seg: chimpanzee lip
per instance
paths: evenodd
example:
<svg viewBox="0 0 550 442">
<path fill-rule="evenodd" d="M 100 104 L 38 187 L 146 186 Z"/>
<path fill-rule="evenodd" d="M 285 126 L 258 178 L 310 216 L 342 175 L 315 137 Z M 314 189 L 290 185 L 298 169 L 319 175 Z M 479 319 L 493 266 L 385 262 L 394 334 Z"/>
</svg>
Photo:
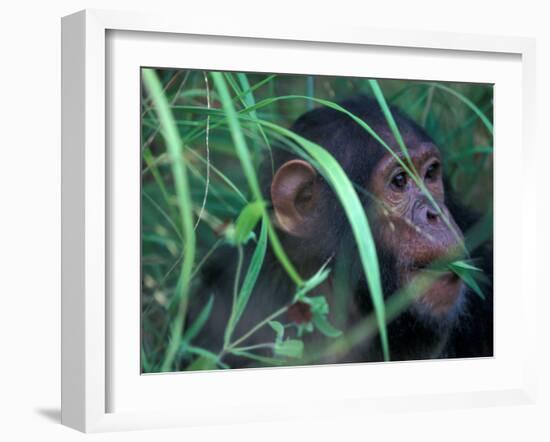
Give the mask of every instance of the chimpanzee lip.
<svg viewBox="0 0 550 442">
<path fill-rule="evenodd" d="M 452 271 L 447 267 L 443 267 L 439 266 L 436 269 L 428 265 L 423 266 L 414 266 L 409 269 L 409 274 L 412 279 L 423 274 L 436 280 L 442 281 L 443 279 L 449 283 L 453 283 L 460 279 L 457 274 Z"/>
<path fill-rule="evenodd" d="M 418 278 L 421 280 L 422 276 L 429 278 L 427 281 L 428 285 L 424 288 L 415 303 L 424 307 L 427 306 L 431 316 L 438 317 L 442 317 L 452 310 L 453 307 L 460 298 L 461 288 L 462 283 L 459 277 L 447 267 L 438 266 L 434 269 L 430 264 L 426 265 L 411 266 L 407 279 L 410 283 Z"/>
<path fill-rule="evenodd" d="M 429 265 L 415 265 L 410 268 L 411 271 L 416 272 L 423 272 L 441 274 L 448 273 L 452 273 L 451 270 L 445 267 L 432 267 Z"/>
<path fill-rule="evenodd" d="M 410 271 L 415 272 L 421 271 L 425 272 L 444 273 L 448 272 L 449 270 L 444 266 L 434 266 L 430 263 L 418 263 L 409 267 Z"/>
<path fill-rule="evenodd" d="M 412 272 L 419 272 L 419 271 L 439 274 L 443 274 L 450 273 L 454 274 L 449 267 L 451 263 L 457 260 L 457 258 L 449 259 L 437 261 L 425 262 L 417 262 L 411 265 L 408 269 Z"/>
</svg>

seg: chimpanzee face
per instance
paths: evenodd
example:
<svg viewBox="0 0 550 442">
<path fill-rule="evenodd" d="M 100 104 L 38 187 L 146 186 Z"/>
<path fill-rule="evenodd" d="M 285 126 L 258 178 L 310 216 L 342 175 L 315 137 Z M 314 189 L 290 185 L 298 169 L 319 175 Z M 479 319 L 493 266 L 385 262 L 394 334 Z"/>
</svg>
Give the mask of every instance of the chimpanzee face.
<svg viewBox="0 0 550 442">
<path fill-rule="evenodd" d="M 379 254 L 385 257 L 382 270 L 386 273 L 391 272 L 391 282 L 384 291 L 406 288 L 414 284 L 424 284 L 422 288 L 415 287 L 413 308 L 421 316 L 444 321 L 459 303 L 464 284 L 455 274 L 445 269 L 445 264 L 461 256 L 463 248 L 463 236 L 445 204 L 445 194 L 442 176 L 442 165 L 439 150 L 432 142 L 425 142 L 409 133 L 407 139 L 410 161 L 396 148 L 392 154 L 386 151 L 365 177 L 365 187 L 371 195 L 371 201 L 365 204 Z M 272 181 L 271 195 L 278 226 L 290 235 L 307 239 L 304 243 L 313 250 L 318 244 L 334 243 L 334 234 L 332 225 L 327 192 L 323 191 L 320 178 L 314 168 L 306 161 L 295 159 L 285 163 L 279 168 Z M 408 167 L 409 171 L 404 170 L 403 163 Z M 385 293 L 387 297 L 393 293 Z"/>
<path fill-rule="evenodd" d="M 375 202 L 369 212 L 378 246 L 393 259 L 398 287 L 404 287 L 420 276 L 427 277 L 426 287 L 416 302 L 416 307 L 429 314 L 437 317 L 446 315 L 456 304 L 463 290 L 463 283 L 455 274 L 447 270 L 435 270 L 432 266 L 443 269 L 444 263 L 460 257 L 463 247 L 463 235 L 445 204 L 445 193 L 442 176 L 442 164 L 439 151 L 433 143 L 426 142 L 416 144 L 411 140 L 408 151 L 410 159 L 410 164 L 402 152 L 395 151 L 395 156 L 388 153 L 378 163 L 369 177 L 367 187 L 372 194 Z M 415 175 L 415 180 L 404 168 L 405 164 Z M 396 157 L 402 160 L 401 164 Z"/>
<path fill-rule="evenodd" d="M 466 253 L 463 234 L 445 203 L 446 199 L 443 177 L 443 164 L 440 151 L 430 136 L 419 126 L 395 108 L 392 112 L 406 148 L 406 154 L 402 149 L 378 105 L 370 99 L 363 97 L 347 102 L 345 107 L 368 124 L 376 132 L 378 139 L 342 112 L 320 108 L 304 114 L 292 127 L 295 132 L 322 146 L 336 159 L 352 182 L 367 192 L 360 194 L 375 241 L 385 297 L 391 297 L 396 291 L 409 290 L 414 300 L 411 311 L 417 319 L 435 321 L 440 326 L 460 312 L 465 288 L 461 279 L 449 270 L 449 263 L 462 258 Z M 318 268 L 321 260 L 336 256 L 346 246 L 351 253 L 355 248 L 343 245 L 349 236 L 348 222 L 338 200 L 311 164 L 303 160 L 282 155 L 280 159 L 270 189 L 276 225 L 292 238 L 299 238 L 288 247 L 299 265 L 311 264 L 307 271 Z M 364 273 L 355 271 L 350 280 L 357 293 L 368 291 Z"/>
</svg>

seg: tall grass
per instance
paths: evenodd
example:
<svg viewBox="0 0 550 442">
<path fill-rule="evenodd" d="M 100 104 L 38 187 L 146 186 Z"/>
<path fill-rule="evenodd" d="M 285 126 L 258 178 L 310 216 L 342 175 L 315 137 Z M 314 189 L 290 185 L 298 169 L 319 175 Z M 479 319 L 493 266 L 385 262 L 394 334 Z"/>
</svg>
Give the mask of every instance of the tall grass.
<svg viewBox="0 0 550 442">
<path fill-rule="evenodd" d="M 337 104 L 338 100 L 360 93 L 370 94 L 378 100 L 403 156 L 396 157 L 404 169 L 426 194 L 431 197 L 415 171 L 388 104 L 396 104 L 423 126 L 444 152 L 446 179 L 466 205 L 485 214 L 482 222 L 466 235 L 466 247 L 473 248 L 492 236 L 492 86 L 370 79 L 143 69 L 142 144 L 142 368 L 144 372 L 226 368 L 225 355 L 231 354 L 250 359 L 260 366 L 300 361 L 304 345 L 299 337 L 285 337 L 286 329 L 278 321 L 289 305 L 274 311 L 245 332 L 235 336 L 235 331 L 253 294 L 269 246 L 296 287 L 293 301 L 308 302 L 315 313 L 314 320 L 306 331 L 316 330 L 327 337 L 322 351 L 309 351 L 308 355 L 342 352 L 342 343 L 378 333 L 386 360 L 391 357 L 386 324 L 411 301 L 411 294 L 394 294 L 384 303 L 377 254 L 368 220 L 357 193 L 366 191 L 361 184 L 351 182 L 336 160 L 320 146 L 286 129 L 296 117 L 315 106 L 326 106 L 345 114 L 373 136 L 391 154 L 396 155 L 378 134 L 364 122 Z M 313 164 L 338 196 L 351 227 L 372 298 L 374 313 L 365 324 L 344 337 L 327 320 L 328 311 L 338 308 L 338 303 L 329 306 L 325 298 L 311 296 L 310 292 L 328 277 L 332 263 L 307 280 L 298 273 L 279 240 L 260 186 L 259 173 L 262 164 L 272 162 L 272 149 L 277 145 L 290 149 Z M 198 275 L 222 243 L 234 248 L 238 259 L 234 281 L 230 317 L 224 329 L 223 348 L 217 354 L 195 344 L 196 338 L 209 321 L 216 298 L 208 294 L 201 294 Z M 263 327 L 273 327 L 277 336 L 274 342 L 250 346 L 245 342 Z M 185 324 L 191 297 L 202 305 L 198 312 Z M 250 262 L 245 265 L 243 251 L 245 247 L 252 249 Z M 271 358 L 256 352 L 261 348 L 273 349 Z M 474 271 L 458 264 L 457 271 Z"/>
<path fill-rule="evenodd" d="M 170 370 L 180 344 L 186 317 L 189 296 L 190 278 L 194 263 L 196 243 L 196 238 L 193 226 L 192 201 L 187 173 L 185 164 L 181 157 L 182 147 L 181 140 L 171 111 L 165 96 L 160 82 L 155 71 L 146 69 L 142 72 L 144 84 L 148 91 L 153 102 L 160 121 L 161 131 L 166 139 L 166 143 L 171 159 L 172 172 L 174 177 L 176 194 L 179 201 L 178 206 L 180 210 L 183 239 L 184 258 L 182 264 L 180 278 L 178 283 L 179 289 L 176 295 L 179 306 L 177 313 L 170 326 L 171 336 L 162 365 L 162 371 Z"/>
</svg>

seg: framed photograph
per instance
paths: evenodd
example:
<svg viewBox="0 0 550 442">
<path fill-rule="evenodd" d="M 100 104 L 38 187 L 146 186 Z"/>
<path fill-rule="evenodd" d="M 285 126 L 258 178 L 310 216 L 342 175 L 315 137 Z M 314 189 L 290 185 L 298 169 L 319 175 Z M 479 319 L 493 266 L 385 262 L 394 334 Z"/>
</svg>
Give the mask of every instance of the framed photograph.
<svg viewBox="0 0 550 442">
<path fill-rule="evenodd" d="M 319 416 L 334 416 L 420 408 L 463 407 L 532 402 L 535 394 L 534 349 L 536 287 L 527 256 L 535 256 L 535 193 L 516 184 L 518 161 L 526 177 L 533 165 L 534 43 L 531 39 L 345 28 L 307 27 L 292 29 L 201 21 L 183 27 L 170 17 L 85 10 L 62 19 L 62 221 L 62 423 L 86 432 Z"/>
</svg>

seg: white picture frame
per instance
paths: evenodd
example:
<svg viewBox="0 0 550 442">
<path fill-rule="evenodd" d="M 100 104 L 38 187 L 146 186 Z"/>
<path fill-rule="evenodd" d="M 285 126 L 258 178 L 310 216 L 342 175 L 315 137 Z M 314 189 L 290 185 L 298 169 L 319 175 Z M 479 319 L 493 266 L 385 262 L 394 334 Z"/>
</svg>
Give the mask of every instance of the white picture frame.
<svg viewBox="0 0 550 442">
<path fill-rule="evenodd" d="M 501 125 L 496 124 L 495 144 L 508 142 L 499 136 L 499 128 L 511 130 L 510 136 L 519 142 L 523 176 L 528 177 L 535 164 L 534 126 L 535 90 L 535 44 L 533 39 L 408 31 L 395 31 L 320 25 L 282 27 L 265 23 L 216 21 L 207 16 L 182 25 L 176 17 L 96 10 L 87 10 L 63 18 L 62 29 L 62 424 L 88 432 L 278 419 L 297 417 L 366 414 L 375 411 L 448 408 L 533 402 L 536 394 L 534 336 L 535 332 L 536 290 L 534 271 L 528 264 L 527 256 L 536 256 L 536 194 L 532 189 L 500 182 L 502 189 L 521 202 L 521 208 L 507 220 L 520 233 L 511 246 L 521 262 L 521 279 L 506 282 L 506 272 L 501 272 L 500 288 L 504 294 L 507 284 L 522 295 L 517 302 L 521 312 L 516 319 L 517 336 L 502 344 L 501 358 L 497 351 L 494 361 L 448 361 L 418 362 L 407 365 L 378 364 L 204 373 L 140 376 L 131 364 L 117 372 L 139 347 L 129 336 L 119 335 L 131 345 L 117 345 L 117 324 L 126 321 L 111 300 L 113 251 L 117 230 L 113 219 L 120 196 L 113 193 L 113 183 L 122 167 L 131 167 L 113 157 L 108 145 L 116 139 L 116 130 L 109 132 L 106 124 L 116 113 L 110 100 L 110 81 L 116 81 L 117 73 L 108 70 L 115 57 L 125 58 L 108 40 L 116 35 L 139 36 L 144 47 L 148 39 L 154 41 L 157 56 L 167 51 L 162 48 L 192 38 L 197 41 L 214 37 L 223 44 L 225 39 L 246 50 L 256 51 L 267 73 L 274 70 L 258 53 L 262 42 L 286 48 L 310 47 L 336 51 L 372 48 L 381 53 L 398 50 L 397 58 L 422 49 L 435 60 L 451 55 L 470 57 L 482 64 L 486 57 L 510 58 L 510 97 L 522 110 L 501 111 Z M 409 374 L 422 386 L 422 377 L 434 377 L 443 370 L 447 373 L 479 372 L 485 377 L 476 384 L 473 378 L 463 374 L 464 385 L 452 391 L 446 389 L 443 381 L 425 392 L 401 389 L 398 381 L 394 391 L 369 393 L 359 387 L 351 394 L 346 393 L 367 370 L 370 377 Z M 333 379 L 344 369 L 350 385 L 337 388 L 328 387 L 325 394 L 285 403 L 275 395 L 280 383 L 300 383 L 307 393 L 309 378 Z M 176 406 L 172 397 L 180 387 L 199 404 L 193 407 Z M 517 164 L 518 159 L 503 151 L 497 158 L 495 169 L 505 171 L 508 164 Z M 151 403 L 152 393 L 167 405 L 148 408 L 131 395 L 134 390 Z M 220 57 L 207 67 L 213 69 L 237 69 Z M 139 310 L 128 309 L 128 327 L 135 331 Z M 506 310 L 496 308 L 495 321 L 505 331 Z M 516 360 L 505 357 L 509 348 L 519 342 L 522 348 L 515 353 Z M 210 387 L 209 404 L 199 402 L 199 393 Z M 473 81 L 485 78 L 482 71 L 464 77 Z M 512 127 L 505 123 L 519 113 L 522 119 Z M 275 386 L 271 401 L 262 400 L 271 385 Z M 482 381 L 493 374 L 494 382 L 484 389 Z M 495 255 L 499 254 L 499 236 L 495 234 Z M 437 62 L 426 75 L 437 75 Z M 230 386 L 240 386 L 242 394 L 236 395 Z M 141 64 L 139 57 L 129 61 L 129 66 Z M 495 204 L 504 214 L 506 210 L 496 198 Z M 131 54 L 134 41 L 123 47 Z M 113 393 L 116 389 L 117 405 L 113 405 Z M 191 67 L 176 61 L 172 66 Z M 500 221 L 495 213 L 495 230 Z"/>
</svg>

